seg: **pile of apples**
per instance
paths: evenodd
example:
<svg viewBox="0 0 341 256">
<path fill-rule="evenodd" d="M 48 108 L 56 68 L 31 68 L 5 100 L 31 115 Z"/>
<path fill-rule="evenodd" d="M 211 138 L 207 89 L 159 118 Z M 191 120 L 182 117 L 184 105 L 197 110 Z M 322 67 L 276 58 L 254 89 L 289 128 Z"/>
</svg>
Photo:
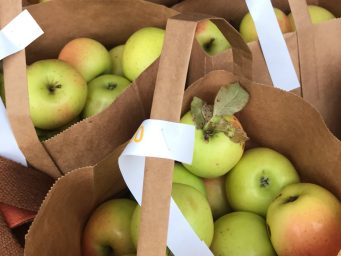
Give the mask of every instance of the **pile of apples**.
<svg viewBox="0 0 341 256">
<path fill-rule="evenodd" d="M 341 247 L 341 203 L 331 192 L 318 185 L 309 183 L 301 183 L 298 173 L 288 158 L 275 150 L 264 147 L 256 147 L 243 151 L 248 137 L 235 114 L 244 108 L 248 101 L 250 95 L 237 83 L 222 88 L 217 95 L 214 104 L 211 105 L 197 97 L 193 98 L 190 111 L 182 117 L 181 123 L 196 125 L 195 140 L 192 164 L 176 163 L 174 168 L 172 196 L 183 214 L 200 239 L 209 246 L 214 255 L 297 256 L 328 256 L 337 255 Z M 92 213 L 83 231 L 82 246 L 84 256 L 95 255 L 135 255 L 138 238 L 141 208 L 132 199 L 113 199 L 102 204 Z M 168 249 L 167 254 L 172 254 Z"/>
<path fill-rule="evenodd" d="M 30 115 L 40 140 L 45 140 L 59 133 L 73 124 L 103 111 L 115 101 L 143 71 L 147 69 L 160 55 L 163 45 L 165 30 L 154 27 L 144 27 L 132 34 L 124 45 L 119 45 L 108 51 L 104 45 L 92 38 L 76 38 L 66 44 L 61 50 L 57 59 L 38 60 L 27 67 Z M 196 38 L 207 53 L 212 55 L 225 50 L 230 46 L 218 28 L 211 21 L 207 20 L 199 24 L 196 34 Z M 3 93 L 3 85 L 0 90 Z"/>
</svg>

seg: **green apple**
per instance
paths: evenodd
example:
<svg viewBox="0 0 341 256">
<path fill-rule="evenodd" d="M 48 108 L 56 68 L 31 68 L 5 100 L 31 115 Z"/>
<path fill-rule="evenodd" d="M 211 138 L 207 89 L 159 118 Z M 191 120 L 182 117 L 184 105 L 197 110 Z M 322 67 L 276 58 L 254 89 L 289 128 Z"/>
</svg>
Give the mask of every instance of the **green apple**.
<svg viewBox="0 0 341 256">
<path fill-rule="evenodd" d="M 137 31 L 130 36 L 127 41 L 123 50 L 122 63 L 124 76 L 128 78 L 131 81 L 135 80 L 136 78 L 160 56 L 163 45 L 165 32 L 164 30 L 159 28 L 153 27 L 146 27 Z"/>
<path fill-rule="evenodd" d="M 27 69 L 29 100 L 30 113 L 34 126 L 39 129 L 52 130 L 62 127 L 77 117 L 81 112 L 85 105 L 87 94 L 87 86 L 86 82 L 79 72 L 70 65 L 60 60 L 49 59 L 38 61 L 30 65 Z"/>
<path fill-rule="evenodd" d="M 202 179 L 196 176 L 187 170 L 184 166 L 179 163 L 175 163 L 173 173 L 173 183 L 183 184 L 188 185 L 198 190 L 199 191 L 206 197 L 206 191 L 204 183 Z"/>
<path fill-rule="evenodd" d="M 225 179 L 227 178 L 224 176 L 226 175 L 211 179 L 203 179 L 206 190 L 207 198 L 210 205 L 212 211 L 213 217 L 215 220 L 228 213 L 231 212 L 231 208 L 227 200 L 225 189 Z"/>
<path fill-rule="evenodd" d="M 191 110 L 184 115 L 181 119 L 181 123 L 194 125 L 196 126 L 194 148 L 192 164 L 183 164 L 187 169 L 197 176 L 205 178 L 215 178 L 223 175 L 230 171 L 235 166 L 242 156 L 244 149 L 245 142 L 247 137 L 239 121 L 233 114 L 242 110 L 247 103 L 250 95 L 236 82 L 220 89 L 215 99 L 214 105 L 210 105 L 199 98 L 194 97 L 191 103 Z"/>
<path fill-rule="evenodd" d="M 212 213 L 206 198 L 197 190 L 190 186 L 182 184 L 173 183 L 172 196 L 174 200 L 184 216 L 200 239 L 205 242 L 208 247 L 210 245 L 213 237 L 214 227 Z M 141 210 L 140 206 L 137 206 L 133 215 L 131 222 L 131 236 L 134 244 L 137 245 L 139 228 Z"/>
<path fill-rule="evenodd" d="M 265 216 L 268 207 L 272 200 L 277 196 L 284 186 L 299 182 L 299 177 L 295 168 L 289 160 L 283 155 L 269 148 L 254 148 L 245 152 L 243 156 L 238 163 L 226 176 L 226 192 L 227 198 L 232 208 L 239 211 L 250 211 Z"/>
<path fill-rule="evenodd" d="M 123 76 L 122 58 L 123 55 L 124 45 L 120 45 L 113 48 L 109 51 L 112 61 L 112 73 L 116 75 Z"/>
<path fill-rule="evenodd" d="M 0 72 L 0 96 L 4 104 L 5 104 L 6 100 L 5 102 L 5 96 L 4 83 L 4 79 L 3 74 L 4 73 Z"/>
<path fill-rule="evenodd" d="M 228 214 L 227 214 L 217 220 L 214 225 L 214 237 L 211 245 L 211 249 L 214 255 L 218 255 L 245 256 L 249 255 L 256 256 L 275 256 L 276 254 L 272 246 L 269 238 L 267 232 L 265 220 L 260 216 L 256 214 L 248 212 L 233 212 Z"/>
<path fill-rule="evenodd" d="M 231 46 L 225 37 L 219 29 L 212 21 L 208 20 L 204 20 L 200 22 L 199 22 L 196 29 L 195 36 L 197 40 L 203 49 L 210 55 L 215 55 L 231 47 Z"/>
<path fill-rule="evenodd" d="M 258 37 L 255 25 L 251 16 L 248 12 L 243 18 L 240 24 L 240 28 L 239 29 L 241 35 L 246 42 L 249 42 L 258 40 Z M 282 33 L 287 33 L 292 31 L 292 28 L 289 19 L 284 12 L 277 8 L 273 8 Z"/>
<path fill-rule="evenodd" d="M 324 256 L 337 255 L 341 248 L 341 203 L 331 192 L 320 186 L 308 183 L 299 183 L 286 186 L 275 200 L 269 206 L 266 219 L 272 243 L 278 255 L 288 255 L 292 256 L 309 255 Z"/>
<path fill-rule="evenodd" d="M 111 75 L 107 74 L 108 75 L 102 75 L 96 78 L 88 83 L 88 94 L 86 103 L 83 112 L 83 117 L 86 118 L 95 115 L 99 113 L 111 105 L 116 99 L 118 97 L 129 87 L 130 81 L 123 77 L 115 75 Z"/>
<path fill-rule="evenodd" d="M 308 5 L 308 12 L 312 23 L 314 24 L 318 24 L 336 18 L 334 14 L 333 14 L 328 10 L 322 7 L 314 5 Z M 296 29 L 295 23 L 291 12 L 288 16 L 290 23 L 293 29 L 294 32 Z"/>
<path fill-rule="evenodd" d="M 77 38 L 72 40 L 65 45 L 59 54 L 58 58 L 70 64 L 74 67 L 80 72 L 87 82 L 102 74 L 106 73 L 110 73 L 112 69 L 112 62 L 111 57 L 107 49 L 99 42 L 93 39 L 89 38 Z"/>
<path fill-rule="evenodd" d="M 113 199 L 101 204 L 91 215 L 87 223 L 83 232 L 82 249 L 82 256 L 100 256 L 121 255 L 135 253 L 136 251 L 131 239 L 130 234 L 131 217 L 136 207 L 136 202 L 128 199 Z"/>
</svg>

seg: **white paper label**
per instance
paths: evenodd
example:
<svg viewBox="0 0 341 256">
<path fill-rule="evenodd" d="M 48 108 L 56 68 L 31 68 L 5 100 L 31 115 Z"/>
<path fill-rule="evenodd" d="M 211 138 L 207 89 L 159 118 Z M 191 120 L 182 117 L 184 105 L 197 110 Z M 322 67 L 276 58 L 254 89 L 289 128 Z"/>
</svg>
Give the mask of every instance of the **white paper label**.
<svg viewBox="0 0 341 256">
<path fill-rule="evenodd" d="M 280 28 L 270 0 L 245 0 L 254 22 L 265 60 L 274 86 L 287 91 L 300 87 L 299 81 L 282 33 Z"/>
<path fill-rule="evenodd" d="M 24 10 L 0 31 L 0 60 L 23 49 L 36 39 L 43 34 L 42 30 L 27 10 Z"/>
<path fill-rule="evenodd" d="M 27 163 L 25 158 L 23 154 L 19 148 L 13 133 L 12 132 L 7 116 L 7 114 L 3 103 L 1 99 L 0 100 L 0 155 L 3 157 L 19 163 L 27 167 Z"/>
<path fill-rule="evenodd" d="M 145 157 L 155 157 L 175 160 L 180 162 L 191 163 L 193 154 L 194 144 L 195 126 L 151 119 L 144 121 L 136 133 L 119 158 L 119 166 L 126 184 L 139 204 L 141 205 L 142 199 L 145 161 Z M 191 255 L 202 256 L 214 256 L 203 241 L 201 241 L 184 217 L 179 209 L 173 199 L 171 199 L 167 245 L 174 255 L 179 256 L 187 256 Z"/>
</svg>

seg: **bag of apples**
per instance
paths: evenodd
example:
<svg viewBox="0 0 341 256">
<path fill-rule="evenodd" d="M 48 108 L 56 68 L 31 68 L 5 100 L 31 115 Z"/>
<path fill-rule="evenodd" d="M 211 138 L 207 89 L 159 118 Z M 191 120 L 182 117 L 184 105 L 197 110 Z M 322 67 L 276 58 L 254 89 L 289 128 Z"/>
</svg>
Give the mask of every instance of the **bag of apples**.
<svg viewBox="0 0 341 256">
<path fill-rule="evenodd" d="M 141 72 L 154 62 L 161 50 L 166 19 L 178 13 L 166 7 L 148 2 L 131 0 L 83 1 L 71 0 L 73 1 L 51 1 L 47 3 L 28 6 L 27 9 L 42 28 L 44 35 L 29 46 L 26 50 L 13 55 L 4 60 L 4 73 L 6 106 L 10 122 L 18 143 L 28 162 L 37 169 L 55 178 L 73 169 L 95 164 L 119 145 L 128 139 L 131 133 L 138 128 L 136 120 L 144 120 L 148 115 L 152 99 L 156 74 L 157 62 L 152 65 L 140 76 Z M 2 24 L 6 24 L 23 9 L 20 1 L 1 1 L 1 12 Z M 130 50 L 126 51 L 124 78 L 121 71 L 122 63 L 116 61 L 122 53 L 122 47 L 115 47 L 125 43 L 133 34 L 135 35 L 130 41 Z M 153 41 L 153 46 L 145 50 L 145 43 L 149 40 Z"/>
<path fill-rule="evenodd" d="M 340 59 L 341 55 L 338 45 L 338 41 L 340 37 L 340 21 L 341 11 L 340 6 L 336 1 L 328 0 L 323 1 L 307 0 L 271 0 L 272 4 L 277 9 L 275 12 L 285 39 L 292 61 L 301 83 L 301 94 L 305 100 L 314 105 L 322 115 L 329 128 L 337 137 L 341 138 L 341 131 L 340 122 L 341 118 L 338 108 L 338 104 L 340 97 L 340 78 L 339 71 L 341 67 Z M 197 0 L 186 0 L 172 7 L 182 13 L 191 12 L 199 12 L 222 17 L 229 21 L 239 30 L 251 49 L 254 57 L 253 61 L 254 65 L 254 69 L 253 76 L 255 81 L 263 83 L 272 83 L 268 72 L 260 46 L 257 41 L 257 36 L 254 24 L 247 8 L 246 0 L 230 1 L 222 1 L 218 0 L 210 1 L 209 6 L 205 1 Z M 217 59 L 213 67 L 210 62 L 206 69 L 213 69 L 216 67 L 221 67 L 225 69 L 230 69 Z M 224 53 L 229 56 L 231 52 Z M 291 33 L 297 29 L 296 33 Z"/>
<path fill-rule="evenodd" d="M 95 165 L 74 170 L 58 180 L 46 197 L 27 235 L 25 251 L 26 255 L 135 255 L 137 244 L 140 255 L 162 255 L 165 251 L 165 237 L 157 237 L 160 228 L 168 218 L 169 200 L 157 200 L 172 189 L 172 196 L 197 235 L 211 250 L 214 255 L 327 255 L 335 255 L 340 251 L 341 213 L 340 199 L 341 195 L 341 142 L 329 132 L 320 114 L 309 104 L 296 95 L 252 81 L 251 52 L 240 36 L 224 20 L 213 20 L 230 41 L 233 49 L 234 72 L 213 71 L 201 78 L 184 90 L 190 52 L 199 16 L 178 16 L 168 20 L 165 45 L 162 52 L 151 114 L 151 118 L 159 117 L 171 121 L 179 121 L 182 113 L 181 123 L 196 125 L 192 164 L 181 164 L 169 165 L 169 160 L 150 158 L 146 162 L 146 176 L 144 181 L 142 209 L 138 206 L 126 189 L 126 184 L 121 175 L 118 159 L 126 143 Z M 183 246 L 187 247 L 188 243 L 178 234 Z M 150 175 L 154 176 L 155 182 L 150 184 Z M 152 163 L 157 167 L 154 171 L 150 169 Z M 162 230 L 165 236 L 168 230 Z"/>
</svg>

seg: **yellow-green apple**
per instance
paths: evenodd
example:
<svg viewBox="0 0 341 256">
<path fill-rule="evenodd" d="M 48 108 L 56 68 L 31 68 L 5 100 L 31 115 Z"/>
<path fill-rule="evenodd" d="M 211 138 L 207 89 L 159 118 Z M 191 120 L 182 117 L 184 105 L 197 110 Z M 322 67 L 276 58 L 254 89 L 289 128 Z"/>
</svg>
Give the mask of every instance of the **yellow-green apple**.
<svg viewBox="0 0 341 256">
<path fill-rule="evenodd" d="M 254 22 L 250 13 L 247 13 L 243 18 L 240 24 L 240 26 L 239 30 L 241 35 L 246 42 L 249 42 L 258 40 L 258 37 L 256 29 Z M 274 11 L 282 33 L 292 32 L 292 28 L 288 17 L 284 12 L 277 8 L 274 8 Z"/>
<path fill-rule="evenodd" d="M 227 198 L 232 208 L 239 211 L 250 211 L 265 216 L 268 207 L 271 202 L 286 185 L 299 182 L 299 177 L 295 168 L 289 160 L 283 155 L 269 148 L 254 148 L 245 152 L 243 156 L 234 168 L 226 175 L 226 192 Z"/>
<path fill-rule="evenodd" d="M 116 75 L 123 76 L 122 58 L 123 54 L 124 45 L 118 45 L 110 50 L 109 52 L 112 60 L 112 73 Z"/>
<path fill-rule="evenodd" d="M 62 61 L 53 59 L 38 61 L 30 65 L 27 69 L 29 100 L 30 113 L 34 126 L 39 129 L 52 130 L 62 127 L 77 117 L 81 112 L 84 107 L 87 95 L 87 86 L 86 82 L 80 73 L 70 65 Z"/>
<path fill-rule="evenodd" d="M 83 112 L 83 117 L 86 118 L 98 114 L 112 104 L 116 99 L 118 97 L 129 87 L 130 81 L 123 77 L 115 75 L 107 74 L 106 75 L 102 75 L 96 78 L 88 83 L 88 94 L 86 103 Z"/>
<path fill-rule="evenodd" d="M 275 200 L 269 206 L 266 219 L 272 243 L 278 255 L 289 256 L 303 256 L 307 255 L 316 256 L 326 256 L 337 255 L 341 248 L 341 203 L 331 192 L 320 186 L 309 183 L 298 183 L 286 186 Z"/>
<path fill-rule="evenodd" d="M 160 56 L 163 45 L 165 32 L 164 30 L 159 28 L 153 27 L 146 27 L 137 31 L 130 36 L 127 41 L 124 48 L 123 53 L 122 60 L 122 64 L 124 76 L 128 78 L 131 81 L 135 80 L 144 70 L 148 67 Z"/>
<path fill-rule="evenodd" d="M 214 225 L 211 210 L 208 203 L 207 199 L 197 190 L 190 186 L 182 184 L 173 183 L 172 196 L 177 205 L 186 219 L 200 239 L 205 242 L 208 247 L 210 245 L 213 237 Z M 131 222 L 131 236 L 134 244 L 137 245 L 140 219 L 141 210 L 140 206 L 137 206 L 134 212 Z"/>
<path fill-rule="evenodd" d="M 211 249 L 214 255 L 222 255 L 245 256 L 249 255 L 256 256 L 275 256 L 276 254 L 272 246 L 267 233 L 266 224 L 265 220 L 260 216 L 256 214 L 248 212 L 233 212 L 223 216 L 216 221 L 214 225 L 214 237 L 211 245 Z"/>
<path fill-rule="evenodd" d="M 334 14 L 333 14 L 328 10 L 322 7 L 314 5 L 308 5 L 308 12 L 310 16 L 311 21 L 313 24 L 317 24 L 336 18 Z M 296 29 L 295 23 L 291 12 L 288 16 L 290 22 L 293 29 L 294 32 Z"/>
<path fill-rule="evenodd" d="M 4 85 L 4 81 L 3 74 L 4 73 L 0 72 L 0 96 L 4 104 L 5 104 L 5 96 Z"/>
<path fill-rule="evenodd" d="M 82 249 L 83 256 L 100 256 L 121 255 L 135 253 L 136 251 L 131 239 L 130 234 L 131 217 L 137 205 L 135 201 L 128 199 L 112 199 L 101 204 L 91 215 L 87 223 L 83 232 Z"/>
<path fill-rule="evenodd" d="M 62 49 L 59 54 L 58 58 L 70 64 L 74 67 L 80 72 L 87 82 L 102 74 L 106 73 L 110 73 L 112 69 L 112 64 L 111 57 L 107 49 L 99 42 L 93 39 L 89 38 L 76 38 L 67 43 Z"/>
<path fill-rule="evenodd" d="M 187 169 L 197 176 L 205 178 L 213 178 L 221 176 L 225 174 L 233 168 L 241 158 L 244 150 L 245 141 L 247 137 L 241 125 L 238 120 L 233 114 L 241 110 L 247 104 L 249 97 L 248 93 L 237 84 L 232 84 L 226 87 L 222 87 L 218 93 L 215 100 L 214 106 L 210 105 L 198 98 L 194 96 L 191 106 L 191 110 L 182 117 L 181 123 L 196 125 L 193 159 L 191 164 L 183 164 Z"/>
<path fill-rule="evenodd" d="M 225 179 L 227 178 L 224 176 L 226 175 L 211 179 L 203 179 L 206 190 L 207 198 L 210 205 L 212 211 L 213 217 L 215 220 L 228 213 L 231 212 L 231 208 L 227 200 L 225 189 Z"/>
<path fill-rule="evenodd" d="M 203 49 L 210 55 L 215 55 L 231 47 L 229 43 L 225 37 L 219 29 L 212 21 L 208 20 L 204 20 L 200 22 L 199 22 L 196 29 L 195 36 L 197 40 Z"/>
<path fill-rule="evenodd" d="M 188 185 L 198 190 L 199 191 L 206 197 L 206 191 L 205 186 L 203 180 L 199 177 L 196 176 L 187 170 L 184 166 L 179 163 L 175 163 L 173 173 L 173 183 L 176 183 Z"/>
</svg>

